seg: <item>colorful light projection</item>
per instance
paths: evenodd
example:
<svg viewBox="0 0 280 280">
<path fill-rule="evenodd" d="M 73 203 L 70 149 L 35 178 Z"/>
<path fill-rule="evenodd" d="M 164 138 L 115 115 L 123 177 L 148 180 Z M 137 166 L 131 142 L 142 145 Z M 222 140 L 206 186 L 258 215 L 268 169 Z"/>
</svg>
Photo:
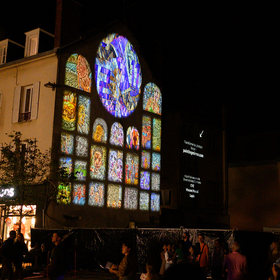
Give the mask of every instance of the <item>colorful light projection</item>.
<svg viewBox="0 0 280 280">
<path fill-rule="evenodd" d="M 74 136 L 70 134 L 66 133 L 61 133 L 61 153 L 68 155 L 73 155 L 74 147 Z"/>
<path fill-rule="evenodd" d="M 108 161 L 109 167 L 108 176 L 108 180 L 116 182 L 122 182 L 123 176 L 123 153 L 124 152 L 111 149 L 109 151 L 109 163 Z"/>
<path fill-rule="evenodd" d="M 140 96 L 140 89 L 142 81 L 142 77 L 140 65 L 137 55 L 132 45 L 125 37 L 115 34 L 111 34 L 102 41 L 97 52 L 95 63 L 95 79 L 98 93 L 102 103 L 106 110 L 115 117 L 121 118 L 129 116 L 135 109 L 138 103 Z"/>
<path fill-rule="evenodd" d="M 80 205 L 85 205 L 85 200 L 86 186 L 83 184 L 74 184 L 73 187 L 73 204 Z"/>
<path fill-rule="evenodd" d="M 150 159 L 150 152 L 144 151 L 145 150 L 141 151 L 141 167 L 144 169 L 149 169 L 150 167 L 151 160 Z"/>
<path fill-rule="evenodd" d="M 68 59 L 66 63 L 65 72 L 65 85 L 85 91 L 90 93 L 91 91 L 92 78 L 92 74 L 89 63 L 87 62 L 86 58 L 81 55 L 74 53 Z"/>
<path fill-rule="evenodd" d="M 73 167 L 72 158 L 68 157 L 61 157 L 60 160 L 59 168 L 65 172 L 65 174 L 69 174 L 68 175 L 72 173 L 73 169 Z"/>
<path fill-rule="evenodd" d="M 138 190 L 134 188 L 127 188 L 129 187 L 125 188 L 124 199 L 124 209 L 131 210 L 137 210 L 138 206 Z"/>
<path fill-rule="evenodd" d="M 106 163 L 106 148 L 101 146 L 92 145 L 91 147 L 90 160 L 90 175 L 91 179 L 96 179 L 103 180 L 105 179 Z"/>
<path fill-rule="evenodd" d="M 86 157 L 88 156 L 88 139 L 84 137 L 80 136 L 76 136 L 75 151 L 77 156 Z"/>
<path fill-rule="evenodd" d="M 152 173 L 151 188 L 154 191 L 159 191 L 160 189 L 160 174 L 156 173 Z"/>
<path fill-rule="evenodd" d="M 106 143 L 107 143 L 107 140 L 108 130 L 106 122 L 101 118 L 97 118 L 94 123 L 93 126 L 93 139 L 95 142 Z"/>
<path fill-rule="evenodd" d="M 87 172 L 87 163 L 86 161 L 76 160 L 74 166 L 74 174 L 76 178 L 76 180 L 80 181 L 84 181 L 86 180 Z"/>
<path fill-rule="evenodd" d="M 160 195 L 156 193 L 151 193 L 151 211 L 160 211 Z"/>
<path fill-rule="evenodd" d="M 149 202 L 150 198 L 149 197 L 149 193 L 145 192 L 140 192 L 139 207 L 140 210 L 149 210 Z"/>
<path fill-rule="evenodd" d="M 122 188 L 120 185 L 116 185 L 110 184 L 108 185 L 107 200 L 107 207 L 114 208 L 121 208 L 122 204 Z"/>
<path fill-rule="evenodd" d="M 111 128 L 110 143 L 110 144 L 118 146 L 123 147 L 124 143 L 124 136 L 123 127 L 120 123 L 116 122 L 114 123 L 113 124 Z"/>
<path fill-rule="evenodd" d="M 63 204 L 70 204 L 71 200 L 71 183 L 66 184 L 61 182 L 60 182 L 58 186 L 57 201 L 58 203 Z"/>
<path fill-rule="evenodd" d="M 76 122 L 76 113 L 77 99 L 76 94 L 69 91 L 64 91 L 63 101 L 62 118 L 62 129 L 69 131 L 73 131 L 75 130 Z"/>
<path fill-rule="evenodd" d="M 90 98 L 80 95 L 79 94 L 78 101 L 78 116 L 77 127 L 77 131 L 82 134 L 87 134 L 89 133 L 90 117 L 90 104 L 91 106 Z"/>
<path fill-rule="evenodd" d="M 162 96 L 160 90 L 157 85 L 156 85 L 153 83 L 149 83 L 145 86 L 143 96 L 143 110 L 144 110 L 157 114 L 161 115 L 162 109 Z"/>
<path fill-rule="evenodd" d="M 161 163 L 160 165 L 161 161 L 161 155 L 158 153 L 152 153 L 152 169 L 155 171 L 160 171 Z"/>
<path fill-rule="evenodd" d="M 144 190 L 149 190 L 150 188 L 150 172 L 146 171 L 141 171 L 140 176 L 140 188 Z"/>
<path fill-rule="evenodd" d="M 132 126 L 127 129 L 126 142 L 126 147 L 131 149 L 135 149 L 138 150 L 139 148 L 139 133 L 137 129 L 134 127 Z"/>
<path fill-rule="evenodd" d="M 148 149 L 152 148 L 151 147 L 151 118 L 147 116 L 143 116 L 142 119 L 142 147 Z"/>
<path fill-rule="evenodd" d="M 136 185 L 138 184 L 139 176 L 139 159 L 137 154 L 133 154 L 127 153 L 126 157 L 125 174 L 125 183 L 128 184 Z"/>
<path fill-rule="evenodd" d="M 105 194 L 104 184 L 102 183 L 90 182 L 89 187 L 89 197 L 88 204 L 91 206 L 103 207 L 104 205 L 104 192 Z"/>
<path fill-rule="evenodd" d="M 152 141 L 153 150 L 158 151 L 162 150 L 161 149 L 161 120 L 159 119 L 154 118 L 153 121 L 153 132 Z"/>
</svg>

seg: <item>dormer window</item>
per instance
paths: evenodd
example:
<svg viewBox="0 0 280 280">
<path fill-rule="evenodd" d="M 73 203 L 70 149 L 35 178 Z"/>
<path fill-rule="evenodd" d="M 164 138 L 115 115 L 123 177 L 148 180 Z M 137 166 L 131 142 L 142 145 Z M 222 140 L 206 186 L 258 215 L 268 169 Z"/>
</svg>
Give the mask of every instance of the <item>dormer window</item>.
<svg viewBox="0 0 280 280">
<path fill-rule="evenodd" d="M 6 63 L 7 54 L 7 50 L 8 40 L 4 40 L 0 42 L 0 65 Z"/>
<path fill-rule="evenodd" d="M 33 30 L 25 33 L 26 37 L 25 50 L 25 55 L 23 56 L 27 57 L 30 56 L 35 55 L 38 53 L 39 45 L 39 36 L 40 28 Z"/>
</svg>

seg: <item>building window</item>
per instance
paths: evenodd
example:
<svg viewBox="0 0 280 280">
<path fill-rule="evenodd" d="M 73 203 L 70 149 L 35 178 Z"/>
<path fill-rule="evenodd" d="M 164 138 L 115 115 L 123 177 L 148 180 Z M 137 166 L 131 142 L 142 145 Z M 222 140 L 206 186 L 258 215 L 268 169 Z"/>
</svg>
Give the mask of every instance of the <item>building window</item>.
<svg viewBox="0 0 280 280">
<path fill-rule="evenodd" d="M 27 121 L 37 119 L 38 115 L 38 111 L 39 93 L 40 83 L 38 82 L 31 85 L 20 87 L 20 86 L 15 88 L 14 97 L 13 111 L 12 118 L 12 123 L 24 122 Z"/>
<path fill-rule="evenodd" d="M 7 54 L 8 40 L 8 39 L 1 41 L 0 44 L 0 65 L 6 63 Z"/>
<path fill-rule="evenodd" d="M 25 57 L 31 56 L 36 54 L 38 53 L 39 41 L 39 36 L 40 28 L 33 30 L 25 33 L 26 37 L 25 50 Z"/>
</svg>

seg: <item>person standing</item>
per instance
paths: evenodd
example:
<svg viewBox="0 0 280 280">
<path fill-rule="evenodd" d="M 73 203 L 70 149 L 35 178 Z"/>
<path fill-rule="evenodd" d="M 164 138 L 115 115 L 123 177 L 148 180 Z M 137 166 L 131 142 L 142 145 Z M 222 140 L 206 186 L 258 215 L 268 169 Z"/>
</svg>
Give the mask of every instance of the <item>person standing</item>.
<svg viewBox="0 0 280 280">
<path fill-rule="evenodd" d="M 17 239 L 14 245 L 15 247 L 15 256 L 14 260 L 15 270 L 15 275 L 16 279 L 18 279 L 22 280 L 23 278 L 23 271 L 22 267 L 23 255 L 25 255 L 28 251 L 27 247 L 24 241 L 24 237 L 22 233 L 20 233 L 17 235 Z"/>
<path fill-rule="evenodd" d="M 215 246 L 213 251 L 211 255 L 211 275 L 213 280 L 219 280 L 223 279 L 222 274 L 223 265 L 224 259 L 224 252 L 222 247 L 221 242 L 218 238 L 216 241 L 215 239 Z"/>
<path fill-rule="evenodd" d="M 50 278 L 52 280 L 61 280 L 64 278 L 65 272 L 65 258 L 61 244 L 61 236 L 57 233 L 53 233 L 52 240 L 52 241 L 54 244 L 55 245 L 51 252 L 51 260 L 49 272 Z"/>
<path fill-rule="evenodd" d="M 9 238 L 4 242 L 1 248 L 2 264 L 3 264 L 1 280 L 5 280 L 8 273 L 8 278 L 9 280 L 13 280 L 14 278 L 14 274 L 12 264 L 14 260 L 15 254 L 14 239 L 15 241 L 16 235 L 16 231 L 12 230 L 9 234 Z"/>
<path fill-rule="evenodd" d="M 188 232 L 186 232 L 188 231 L 184 232 L 182 239 L 184 241 L 183 245 L 184 243 L 184 248 L 186 252 L 188 252 L 190 247 L 192 246 L 192 242 L 189 240 L 190 236 Z"/>
<path fill-rule="evenodd" d="M 243 255 L 240 252 L 240 245 L 239 243 L 235 241 L 232 246 L 232 253 L 226 255 L 224 262 L 223 272 L 225 277 L 226 271 L 227 273 L 227 280 L 241 280 L 248 279 L 247 258 Z"/>
<path fill-rule="evenodd" d="M 208 245 L 204 242 L 205 236 L 204 238 L 204 234 L 200 233 L 198 237 L 199 241 L 200 249 L 200 251 L 197 257 L 197 260 L 196 260 L 198 263 L 204 278 L 206 279 L 208 271 L 209 263 L 209 250 Z"/>
</svg>

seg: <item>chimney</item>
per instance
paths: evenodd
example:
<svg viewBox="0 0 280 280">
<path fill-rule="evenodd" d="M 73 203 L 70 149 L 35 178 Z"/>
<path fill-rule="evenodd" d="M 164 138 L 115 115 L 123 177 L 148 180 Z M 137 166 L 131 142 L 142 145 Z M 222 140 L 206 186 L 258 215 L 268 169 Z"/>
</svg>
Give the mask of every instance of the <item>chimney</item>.
<svg viewBox="0 0 280 280">
<path fill-rule="evenodd" d="M 74 0 L 56 0 L 56 12 L 55 27 L 55 31 L 54 48 L 61 47 L 74 41 L 79 39 L 80 35 L 81 17 L 81 13 L 82 7 L 80 3 Z"/>
</svg>

